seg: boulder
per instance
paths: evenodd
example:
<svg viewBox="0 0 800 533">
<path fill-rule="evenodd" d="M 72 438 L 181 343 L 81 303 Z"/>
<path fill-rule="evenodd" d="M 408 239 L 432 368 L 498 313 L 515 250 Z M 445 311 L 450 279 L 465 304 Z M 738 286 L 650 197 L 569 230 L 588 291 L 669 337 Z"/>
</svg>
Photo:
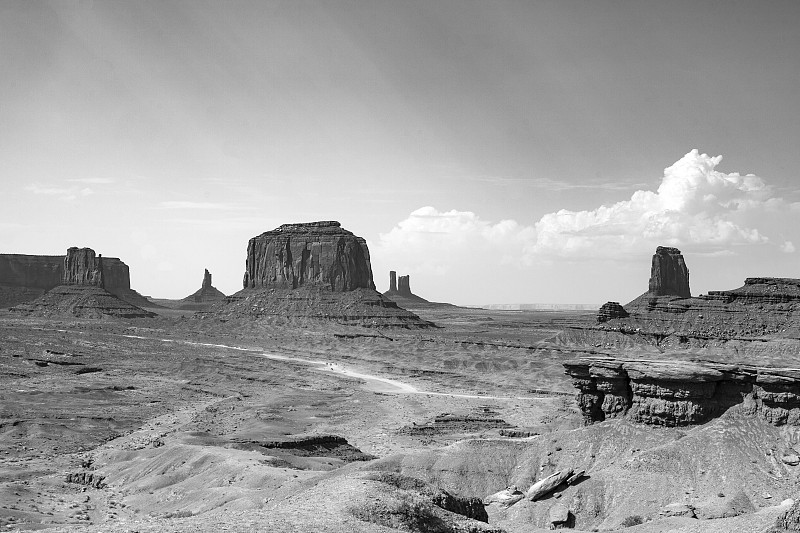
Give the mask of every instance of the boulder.
<svg viewBox="0 0 800 533">
<path fill-rule="evenodd" d="M 339 222 L 331 221 L 286 224 L 250 239 L 247 250 L 246 267 L 243 282 L 244 289 L 295 289 L 302 286 L 324 288 L 337 292 L 345 292 L 361 288 L 374 289 L 369 253 L 365 240 L 342 228 Z"/>
<path fill-rule="evenodd" d="M 547 495 L 553 491 L 573 474 L 573 470 L 567 470 L 557 471 L 549 476 L 533 484 L 526 492 L 525 497 L 532 501 L 535 501 Z"/>
<path fill-rule="evenodd" d="M 792 454 L 783 455 L 780 460 L 785 464 L 791 466 L 795 466 L 800 465 L 800 457 L 796 454 L 792 453 Z"/>
<path fill-rule="evenodd" d="M 669 504 L 662 508 L 659 512 L 660 515 L 666 517 L 679 517 L 696 518 L 694 507 L 688 504 L 678 502 Z"/>
<path fill-rule="evenodd" d="M 548 511 L 550 524 L 557 525 L 565 523 L 569 521 L 569 516 L 570 512 L 567 506 L 560 502 L 552 506 Z"/>
<path fill-rule="evenodd" d="M 485 498 L 484 501 L 484 505 L 489 505 L 493 503 L 498 503 L 501 507 L 506 508 L 510 507 L 525 497 L 525 493 L 519 490 L 514 486 L 504 489 Z"/>
</svg>

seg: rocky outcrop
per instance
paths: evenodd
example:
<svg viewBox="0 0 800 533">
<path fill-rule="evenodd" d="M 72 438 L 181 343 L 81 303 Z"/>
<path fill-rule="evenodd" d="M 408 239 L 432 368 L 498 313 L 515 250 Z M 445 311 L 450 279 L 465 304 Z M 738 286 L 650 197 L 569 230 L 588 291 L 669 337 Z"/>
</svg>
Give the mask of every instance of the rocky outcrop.
<svg viewBox="0 0 800 533">
<path fill-rule="evenodd" d="M 623 307 L 610 301 L 598 311 L 598 325 L 592 329 L 616 332 L 655 344 L 663 348 L 691 345 L 706 346 L 710 343 L 732 340 L 739 341 L 782 339 L 800 339 L 800 279 L 759 277 L 746 278 L 744 286 L 734 290 L 710 291 L 707 295 L 689 296 L 688 270 L 680 251 L 674 248 L 659 247 L 653 258 L 649 290 Z"/>
<path fill-rule="evenodd" d="M 190 310 L 204 310 L 209 308 L 211 304 L 225 300 L 226 295 L 217 289 L 212 284 L 212 277 L 209 271 L 205 268 L 202 284 L 199 290 L 183 299 L 177 309 Z"/>
<path fill-rule="evenodd" d="M 63 261 L 61 285 L 51 288 L 37 299 L 14 306 L 11 310 L 20 314 L 40 316 L 51 316 L 68 315 L 84 318 L 102 318 L 106 317 L 127 318 L 136 318 L 151 317 L 155 315 L 123 300 L 105 289 L 105 262 L 103 256 L 97 256 L 91 248 L 70 247 Z M 124 270 L 127 274 L 127 265 Z"/>
<path fill-rule="evenodd" d="M 648 292 L 653 296 L 676 296 L 688 299 L 691 295 L 689 285 L 689 273 L 680 250 L 676 248 L 658 246 L 652 260 L 651 274 Z"/>
<path fill-rule="evenodd" d="M 800 426 L 800 369 L 769 368 L 708 362 L 623 360 L 607 358 L 588 358 L 563 363 L 579 392 L 578 403 L 587 424 L 613 418 L 626 417 L 636 422 L 655 425 L 680 426 L 704 423 L 734 407 L 747 414 L 757 414 L 775 426 L 785 425 Z"/>
<path fill-rule="evenodd" d="M 71 247 L 67 251 L 64 261 L 64 271 L 62 281 L 63 285 L 95 286 L 104 288 L 103 267 L 102 256 L 96 257 L 95 251 L 90 248 L 83 248 Z"/>
<path fill-rule="evenodd" d="M 223 321 L 262 319 L 279 324 L 297 324 L 320 320 L 369 327 L 428 328 L 433 324 L 402 308 L 395 302 L 382 296 L 374 288 L 369 251 L 365 240 L 342 228 L 338 222 L 324 221 L 298 224 L 286 224 L 250 239 L 247 250 L 246 269 L 242 290 L 197 316 L 201 319 L 212 317 Z"/>
<path fill-rule="evenodd" d="M 0 307 L 7 307 L 34 300 L 50 290 L 64 283 L 66 276 L 68 285 L 86 283 L 75 276 L 75 272 L 68 274 L 65 270 L 65 264 L 68 259 L 66 255 L 54 256 L 40 256 L 17 254 L 0 254 Z M 106 290 L 132 305 L 157 307 L 137 292 L 131 289 L 129 267 L 118 258 L 103 257 L 103 285 Z M 78 268 L 78 258 L 74 255 L 71 268 Z M 83 259 L 88 262 L 88 256 Z"/>
<path fill-rule="evenodd" d="M 295 289 L 302 286 L 312 286 L 339 292 L 351 291 L 359 288 L 374 289 L 369 253 L 365 240 L 344 229 L 335 220 L 306 223 L 286 224 L 251 239 L 248 244 L 245 273 L 243 283 L 244 289 Z"/>
<path fill-rule="evenodd" d="M 406 297 L 412 295 L 410 287 L 410 275 L 405 275 L 398 278 L 398 288 L 397 290 L 399 294 Z"/>
<path fill-rule="evenodd" d="M 451 304 L 440 304 L 429 301 L 411 292 L 410 285 L 410 275 L 405 275 L 396 277 L 396 271 L 390 271 L 390 290 L 382 294 L 398 304 L 405 307 L 421 306 L 426 307 L 431 306 L 448 306 Z"/>
<path fill-rule="evenodd" d="M 629 316 L 628 312 L 624 308 L 619 302 L 611 302 L 611 301 L 602 305 L 598 312 L 597 321 L 599 323 L 607 322 L 609 320 L 620 318 L 625 318 Z"/>
</svg>

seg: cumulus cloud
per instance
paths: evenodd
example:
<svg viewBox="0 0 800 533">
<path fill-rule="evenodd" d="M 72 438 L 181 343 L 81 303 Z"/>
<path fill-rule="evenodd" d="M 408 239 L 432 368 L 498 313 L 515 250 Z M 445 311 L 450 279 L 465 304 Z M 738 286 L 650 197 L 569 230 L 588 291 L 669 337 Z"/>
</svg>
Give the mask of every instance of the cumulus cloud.
<svg viewBox="0 0 800 533">
<path fill-rule="evenodd" d="M 74 200 L 80 196 L 85 197 L 94 194 L 94 191 L 88 187 L 68 187 L 48 186 L 37 183 L 33 183 L 24 187 L 25 191 L 38 195 L 53 196 L 57 196 L 66 201 L 70 201 Z"/>
<path fill-rule="evenodd" d="M 707 248 L 722 248 L 739 245 L 765 243 L 770 239 L 755 225 L 763 212 L 779 209 L 783 201 L 771 196 L 772 191 L 762 179 L 753 175 L 725 174 L 714 169 L 723 157 L 711 157 L 693 150 L 666 169 L 661 183 L 655 192 L 639 190 L 628 200 L 586 211 L 560 211 L 544 215 L 536 224 L 536 244 L 530 249 L 534 254 L 566 257 L 587 254 L 604 255 L 604 250 L 613 255 L 626 250 L 650 247 L 655 243 L 674 245 L 700 245 Z"/>
<path fill-rule="evenodd" d="M 374 255 L 388 257 L 399 271 L 415 271 L 424 270 L 444 275 L 461 263 L 468 262 L 472 263 L 483 254 L 492 254 L 492 259 L 507 263 L 520 259 L 517 251 L 525 248 L 535 236 L 534 227 L 521 225 L 512 220 L 502 220 L 496 223 L 483 220 L 473 212 L 452 210 L 442 213 L 429 205 L 413 212 L 388 233 L 380 235 Z"/>
<path fill-rule="evenodd" d="M 756 175 L 727 174 L 716 170 L 722 159 L 693 150 L 664 170 L 664 175 L 656 190 L 637 190 L 629 199 L 583 211 L 561 210 L 543 215 L 534 225 L 525 225 L 512 220 L 496 222 L 482 220 L 476 213 L 454 210 L 441 212 L 432 207 L 424 207 L 413 212 L 388 233 L 380 235 L 377 249 L 399 261 L 438 273 L 446 272 L 457 260 L 476 261 L 481 251 L 493 253 L 492 261 L 500 256 L 502 262 L 529 265 L 540 261 L 593 258 L 618 258 L 662 245 L 694 248 L 707 254 L 729 254 L 735 246 L 769 244 L 771 228 L 768 221 L 799 207 L 774 196 L 774 190 Z M 794 251 L 793 243 L 787 242 L 773 244 L 789 254 Z"/>
</svg>

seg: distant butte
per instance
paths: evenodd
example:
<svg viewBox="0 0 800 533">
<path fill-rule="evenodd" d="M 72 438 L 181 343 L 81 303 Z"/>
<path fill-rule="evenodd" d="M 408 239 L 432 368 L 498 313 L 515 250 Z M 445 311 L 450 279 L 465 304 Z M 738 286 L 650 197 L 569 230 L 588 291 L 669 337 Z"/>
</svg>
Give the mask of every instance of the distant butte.
<svg viewBox="0 0 800 533">
<path fill-rule="evenodd" d="M 689 272 L 682 255 L 676 248 L 658 247 L 653 258 L 648 291 L 622 307 L 616 302 L 607 302 L 598 313 L 598 328 L 625 333 L 634 332 L 681 344 L 694 343 L 705 344 L 712 340 L 763 340 L 776 337 L 800 339 L 800 279 L 788 278 L 756 277 L 747 278 L 743 286 L 734 290 L 711 291 L 706 295 L 691 297 L 689 287 Z"/>
<path fill-rule="evenodd" d="M 208 308 L 213 304 L 221 301 L 225 299 L 226 295 L 217 289 L 212 284 L 212 277 L 210 272 L 204 268 L 204 276 L 200 289 L 194 293 L 181 300 L 178 309 L 187 310 L 203 310 Z"/>
<path fill-rule="evenodd" d="M 261 318 L 274 321 L 294 321 L 321 320 L 375 327 L 427 328 L 433 325 L 376 292 L 366 240 L 345 229 L 336 221 L 285 224 L 252 238 L 248 242 L 242 290 L 215 305 L 208 314 L 224 320 Z"/>
<path fill-rule="evenodd" d="M 0 254 L 0 308 L 7 307 L 34 300 L 50 290 L 62 284 L 65 274 L 65 263 L 66 255 L 42 256 L 18 254 Z M 103 286 L 108 292 L 133 305 L 141 307 L 159 307 L 131 288 L 129 266 L 117 258 L 103 257 Z"/>
<path fill-rule="evenodd" d="M 410 287 L 410 275 L 403 275 L 398 277 L 396 271 L 390 271 L 390 285 L 389 290 L 383 293 L 383 296 L 395 302 L 402 307 L 412 308 L 416 307 L 420 308 L 433 307 L 457 307 L 451 304 L 445 303 L 431 302 L 413 293 Z"/>
<path fill-rule="evenodd" d="M 123 300 L 105 289 L 107 278 L 104 257 L 96 255 L 94 249 L 70 247 L 63 261 L 61 283 L 34 300 L 12 307 L 11 311 L 25 315 L 44 316 L 70 315 L 81 318 L 103 318 L 107 317 L 126 318 L 140 318 L 156 316 L 153 312 L 146 311 Z"/>
</svg>

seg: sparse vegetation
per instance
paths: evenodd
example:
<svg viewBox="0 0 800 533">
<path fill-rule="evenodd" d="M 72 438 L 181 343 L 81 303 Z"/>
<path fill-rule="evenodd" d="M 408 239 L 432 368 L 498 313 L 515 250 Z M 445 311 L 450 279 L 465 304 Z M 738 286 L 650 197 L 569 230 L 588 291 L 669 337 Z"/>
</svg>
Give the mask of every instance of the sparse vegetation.
<svg viewBox="0 0 800 533">
<path fill-rule="evenodd" d="M 622 521 L 621 526 L 624 527 L 630 527 L 644 523 L 643 517 L 639 515 L 632 515 L 627 517 Z"/>
</svg>

